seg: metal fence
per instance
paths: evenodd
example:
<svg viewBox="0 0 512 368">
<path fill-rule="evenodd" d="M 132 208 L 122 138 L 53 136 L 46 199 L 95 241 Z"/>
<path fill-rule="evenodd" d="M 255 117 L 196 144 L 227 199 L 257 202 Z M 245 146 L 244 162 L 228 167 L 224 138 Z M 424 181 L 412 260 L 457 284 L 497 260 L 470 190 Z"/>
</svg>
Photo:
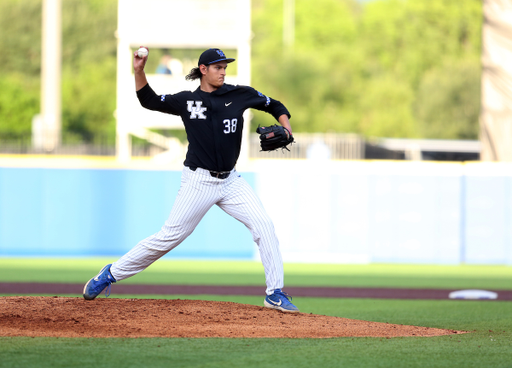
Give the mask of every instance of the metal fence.
<svg viewBox="0 0 512 368">
<path fill-rule="evenodd" d="M 261 151 L 258 133 L 249 133 L 249 159 L 316 159 L 352 160 L 371 159 L 409 160 L 460 161 L 472 161 L 480 159 L 480 145 L 479 141 L 390 139 L 382 139 L 366 140 L 361 136 L 354 134 L 320 133 L 294 133 L 295 142 L 290 146 L 290 150 L 278 150 L 267 152 Z M 32 147 L 31 137 L 26 137 L 14 140 L 0 137 L 0 154 L 33 154 L 66 155 L 116 156 L 116 147 L 112 139 L 96 139 L 95 143 L 77 142 L 76 138 L 68 140 L 64 136 L 61 144 L 49 153 Z M 152 157 L 166 153 L 165 149 L 142 139 L 132 137 L 132 156 L 139 157 Z M 184 156 L 188 143 L 181 143 L 180 155 Z"/>
<path fill-rule="evenodd" d="M 31 138 L 21 138 L 17 139 L 0 139 L 0 154 L 37 154 L 60 155 L 76 155 L 99 156 L 116 156 L 116 148 L 115 144 L 110 143 L 106 140 L 97 143 L 81 142 L 76 142 L 70 143 L 65 141 L 49 153 L 41 149 L 34 148 L 32 144 Z M 132 143 L 132 156 L 143 157 L 145 156 L 150 157 L 162 152 L 163 150 L 146 142 L 137 141 Z"/>
<path fill-rule="evenodd" d="M 260 144 L 259 135 L 255 133 L 250 133 L 250 145 L 249 154 L 250 158 L 264 158 L 295 159 L 317 158 L 332 159 L 348 159 L 352 160 L 365 158 L 365 141 L 361 136 L 354 134 L 316 133 L 294 133 L 295 142 L 290 147 L 290 151 L 284 150 L 265 152 L 260 151 Z"/>
<path fill-rule="evenodd" d="M 248 136 L 250 140 L 249 151 L 249 158 L 256 158 L 302 159 L 318 157 L 330 159 L 363 159 L 365 154 L 365 142 L 359 135 L 351 134 L 294 133 L 295 140 L 289 151 L 279 150 L 268 152 L 261 152 L 258 133 L 252 133 Z M 7 154 L 39 154 L 76 155 L 91 155 L 112 156 L 116 155 L 116 146 L 106 140 L 99 143 L 88 143 L 80 142 L 69 143 L 65 141 L 51 152 L 46 152 L 36 149 L 32 146 L 30 137 L 14 140 L 0 140 L 0 153 Z M 160 148 L 146 142 L 132 141 L 132 156 L 153 156 L 163 152 Z"/>
</svg>

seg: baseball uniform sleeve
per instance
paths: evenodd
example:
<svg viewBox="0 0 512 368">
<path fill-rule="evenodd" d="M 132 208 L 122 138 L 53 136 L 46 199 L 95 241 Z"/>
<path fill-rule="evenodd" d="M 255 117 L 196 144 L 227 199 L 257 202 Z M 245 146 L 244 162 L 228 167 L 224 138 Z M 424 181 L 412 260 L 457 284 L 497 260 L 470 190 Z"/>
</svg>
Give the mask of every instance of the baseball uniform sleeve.
<svg viewBox="0 0 512 368">
<path fill-rule="evenodd" d="M 151 87 L 147 83 L 145 86 L 136 92 L 138 97 L 139 101 L 144 108 L 155 111 L 176 115 L 180 115 L 180 108 L 179 99 L 172 95 L 157 95 Z"/>
<path fill-rule="evenodd" d="M 266 112 L 271 114 L 277 121 L 281 115 L 286 114 L 290 119 L 291 115 L 285 106 L 279 101 L 271 98 L 265 95 L 251 87 L 246 87 L 246 92 L 248 96 L 249 102 L 250 107 L 262 111 Z"/>
</svg>

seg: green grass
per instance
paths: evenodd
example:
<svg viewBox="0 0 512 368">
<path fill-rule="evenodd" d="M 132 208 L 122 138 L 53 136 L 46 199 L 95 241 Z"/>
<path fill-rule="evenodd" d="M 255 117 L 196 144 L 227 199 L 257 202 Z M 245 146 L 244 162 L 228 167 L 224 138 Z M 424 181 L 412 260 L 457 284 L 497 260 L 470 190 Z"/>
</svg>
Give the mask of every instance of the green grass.
<svg viewBox="0 0 512 368">
<path fill-rule="evenodd" d="M 457 266 L 409 265 L 389 265 L 385 264 L 357 265 L 322 264 L 285 264 L 285 281 L 287 286 L 373 287 L 468 289 L 470 288 L 481 289 L 512 290 L 512 266 L 477 266 L 473 265 Z M 202 285 L 264 285 L 264 275 L 261 263 L 245 261 L 184 261 L 160 260 L 141 273 L 122 282 L 128 284 L 179 284 Z M 84 283 L 98 272 L 100 268 L 117 259 L 34 259 L 2 258 L 0 262 L 0 282 L 32 282 L 57 282 Z"/>
<path fill-rule="evenodd" d="M 105 339 L 0 337 L 0 367 L 113 367 L 223 367 L 228 366 L 261 367 L 270 365 L 282 367 L 512 367 L 512 302 L 498 301 L 420 300 L 309 298 L 298 297 L 293 299 L 303 312 L 381 322 L 463 330 L 471 332 L 462 335 L 421 338 L 391 338 L 275 339 L 194 339 L 172 338 Z M 421 287 L 511 289 L 512 268 L 500 266 L 461 266 L 375 265 L 293 265 L 285 265 L 287 285 Z M 191 262 L 162 260 L 132 279 L 132 283 L 182 283 L 186 284 L 263 285 L 263 270 L 258 262 Z M 54 260 L 0 259 L 0 281 L 23 281 L 84 282 L 95 274 L 108 260 Z M 198 295 L 193 296 L 125 295 L 126 298 L 175 298 L 225 301 L 261 305 L 263 297 Z"/>
<path fill-rule="evenodd" d="M 428 338 L 408 338 L 386 339 L 354 338 L 319 340 L 310 339 L 298 340 L 285 339 L 277 341 L 272 339 L 79 339 L 53 339 L 49 338 L 31 339 L 27 338 L 9 339 L 7 344 L 0 345 L 0 354 L 7 350 L 10 354 L 0 362 L 1 367 L 154 367 L 224 367 L 228 366 L 259 367 L 275 366 L 280 367 L 436 367 L 510 367 L 512 355 L 499 340 L 486 339 L 478 342 L 462 337 L 457 339 L 441 337 L 433 345 Z"/>
<path fill-rule="evenodd" d="M 297 302 L 304 312 L 383 322 L 455 329 L 472 331 L 462 335 L 424 338 L 391 338 L 279 339 L 115 339 L 17 338 L 0 338 L 0 367 L 81 367 L 85 366 L 108 367 L 113 365 L 124 367 L 221 367 L 228 365 L 240 365 L 246 367 L 268 366 L 270 360 L 273 365 L 287 367 L 396 367 L 510 367 L 512 360 L 512 319 L 511 302 L 395 300 L 361 299 L 300 298 Z M 206 296 L 176 296 L 172 298 L 188 298 L 212 300 L 226 300 L 243 303 L 261 305 L 261 297 L 222 297 Z"/>
</svg>

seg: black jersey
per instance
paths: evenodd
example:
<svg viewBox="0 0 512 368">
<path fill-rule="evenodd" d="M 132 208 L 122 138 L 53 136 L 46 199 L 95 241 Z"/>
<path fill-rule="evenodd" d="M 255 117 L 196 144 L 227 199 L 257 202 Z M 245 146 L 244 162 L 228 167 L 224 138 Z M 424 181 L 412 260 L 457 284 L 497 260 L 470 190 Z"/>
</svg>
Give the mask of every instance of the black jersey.
<svg viewBox="0 0 512 368">
<path fill-rule="evenodd" d="M 272 114 L 276 120 L 283 114 L 290 115 L 285 106 L 280 102 L 262 94 L 251 87 L 225 84 L 214 92 L 209 93 L 201 91 L 199 87 L 194 91 L 185 91 L 171 95 L 157 95 L 148 84 L 137 92 L 137 96 L 142 106 L 148 109 L 180 116 L 184 124 L 189 144 L 184 165 L 191 167 L 198 167 L 215 171 L 229 171 L 234 168 L 240 153 L 244 123 L 243 114 L 246 109 L 252 108 Z"/>
</svg>

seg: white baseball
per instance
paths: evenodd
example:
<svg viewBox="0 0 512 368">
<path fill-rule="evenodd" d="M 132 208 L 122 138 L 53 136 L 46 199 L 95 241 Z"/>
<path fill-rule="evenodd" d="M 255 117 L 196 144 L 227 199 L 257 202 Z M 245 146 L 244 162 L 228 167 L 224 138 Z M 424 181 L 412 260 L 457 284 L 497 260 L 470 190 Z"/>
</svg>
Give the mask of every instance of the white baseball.
<svg viewBox="0 0 512 368">
<path fill-rule="evenodd" d="M 142 47 L 138 49 L 137 54 L 139 58 L 141 58 L 148 55 L 148 49 L 143 47 Z"/>
</svg>

